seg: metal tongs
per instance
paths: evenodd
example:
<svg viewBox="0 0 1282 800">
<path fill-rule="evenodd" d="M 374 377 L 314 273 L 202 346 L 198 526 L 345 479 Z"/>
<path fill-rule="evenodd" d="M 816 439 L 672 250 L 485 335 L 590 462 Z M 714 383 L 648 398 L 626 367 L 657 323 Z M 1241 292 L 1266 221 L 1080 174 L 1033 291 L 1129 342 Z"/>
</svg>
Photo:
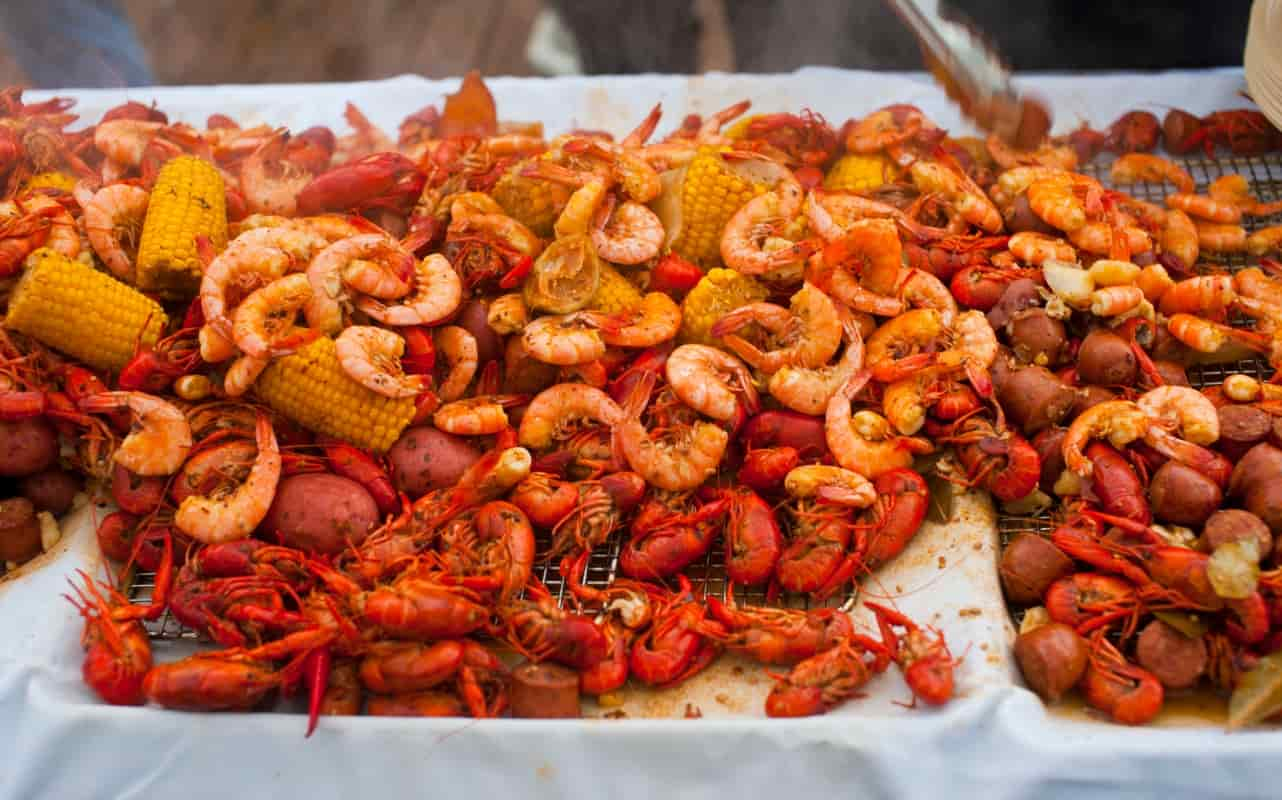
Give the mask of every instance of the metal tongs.
<svg viewBox="0 0 1282 800">
<path fill-rule="evenodd" d="M 1034 149 L 1040 145 L 1050 129 L 1051 117 L 1045 105 L 1037 99 L 1020 95 L 1011 84 L 1010 71 L 992 45 L 985 41 L 975 28 L 965 23 L 943 18 L 939 0 L 886 0 L 919 39 L 927 67 L 943 86 L 948 96 L 959 103 L 962 112 L 979 126 L 1019 149 Z"/>
</svg>

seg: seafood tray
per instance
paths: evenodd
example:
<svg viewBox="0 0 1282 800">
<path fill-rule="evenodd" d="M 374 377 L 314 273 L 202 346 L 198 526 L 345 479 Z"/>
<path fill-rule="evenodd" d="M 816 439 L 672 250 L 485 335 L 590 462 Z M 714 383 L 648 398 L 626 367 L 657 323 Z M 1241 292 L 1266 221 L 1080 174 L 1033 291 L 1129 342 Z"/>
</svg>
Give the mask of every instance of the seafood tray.
<svg viewBox="0 0 1282 800">
<path fill-rule="evenodd" d="M 0 621 L 8 645 L 0 653 L 0 744 L 15 767 L 0 771 L 0 797 L 160 796 L 178 789 L 188 798 L 225 797 L 232 778 L 239 792 L 335 797 L 421 793 L 426 781 L 453 794 L 509 793 L 518 780 L 523 796 L 571 797 L 606 785 L 615 799 L 672 793 L 775 797 L 798 791 L 889 796 L 936 794 L 946 784 L 950 797 L 1101 797 L 1199 794 L 1251 796 L 1274 782 L 1282 732 L 1265 727 L 1229 734 L 1210 722 L 1191 729 L 1156 726 L 1140 730 L 1051 714 L 1021 686 L 1009 652 L 1014 632 L 995 571 L 1001 536 L 1022 529 L 1049 531 L 1049 520 L 998 516 L 987 496 L 958 494 L 949 523 L 927 523 L 907 550 L 863 583 L 861 595 L 894 600 L 907 615 L 943 630 L 959 660 L 956 698 L 942 709 L 904 708 L 910 692 L 893 669 L 867 687 L 867 695 L 818 718 L 766 721 L 760 711 L 771 681 L 761 668 L 727 658 L 674 691 L 632 691 L 621 708 L 590 710 L 586 720 L 327 719 L 309 741 L 298 713 L 203 714 L 104 706 L 91 697 L 81 678 L 80 619 L 68 603 L 55 601 L 74 569 L 103 570 L 89 508 L 65 518 L 60 544 L 0 580 Z M 618 129 L 618 119 L 637 119 L 661 100 L 667 119 L 714 110 L 748 96 L 761 112 L 805 106 L 836 120 L 895 102 L 915 104 L 940 125 L 962 133 L 968 127 L 927 76 L 809 69 L 790 75 L 493 80 L 490 85 L 507 117 L 558 121 L 550 136 L 572 127 Z M 293 126 L 342 126 L 343 101 L 356 99 L 376 123 L 393 128 L 404 110 L 437 101 L 457 84 L 405 77 L 365 84 L 186 88 L 74 92 L 89 117 L 128 99 L 159 102 L 176 120 L 199 122 L 216 109 L 252 125 L 260 119 Z M 1239 105 L 1240 69 L 1194 73 L 1035 77 L 1031 82 L 1050 102 L 1064 131 L 1083 119 L 1101 124 L 1138 105 L 1183 107 L 1196 114 Z M 1224 172 L 1241 172 L 1264 201 L 1282 199 L 1282 158 L 1180 159 L 1202 186 Z M 197 645 L 196 637 L 169 618 L 151 629 L 161 661 Z M 687 573 L 708 595 L 725 595 L 722 553 L 717 549 Z M 601 586 L 617 569 L 617 545 L 602 547 L 589 564 L 585 582 Z M 1249 365 L 1208 365 L 1189 371 L 1194 380 L 1214 381 L 1231 370 L 1259 371 Z M 138 573 L 132 586 L 136 601 L 147 597 L 154 576 Z M 536 572 L 559 597 L 563 590 L 556 570 L 540 567 Z M 869 621 L 856 596 L 839 599 L 863 624 Z M 1102 160 L 1085 169 L 1107 179 L 1108 162 Z M 1152 200 L 1151 187 L 1136 185 L 1127 191 Z M 737 591 L 735 596 L 756 603 L 765 599 Z M 298 712 L 296 699 L 279 710 Z"/>
</svg>

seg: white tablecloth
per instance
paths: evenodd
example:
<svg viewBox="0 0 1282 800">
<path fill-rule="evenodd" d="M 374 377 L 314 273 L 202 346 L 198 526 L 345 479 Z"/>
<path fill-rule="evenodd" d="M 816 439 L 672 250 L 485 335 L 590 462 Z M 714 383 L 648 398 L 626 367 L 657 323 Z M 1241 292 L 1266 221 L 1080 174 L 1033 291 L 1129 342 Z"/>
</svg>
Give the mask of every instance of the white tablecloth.
<svg viewBox="0 0 1282 800">
<path fill-rule="evenodd" d="M 966 650 L 957 700 L 941 710 L 903 710 L 892 702 L 908 696 L 893 670 L 861 699 L 825 717 L 792 721 L 759 719 L 757 707 L 742 715 L 691 720 L 589 721 L 326 719 L 312 739 L 303 741 L 301 717 L 293 714 L 189 714 L 102 705 L 80 682 L 79 620 L 60 595 L 72 568 L 101 566 L 90 524 L 84 516 L 67 521 L 68 537 L 34 569 L 0 585 L 0 796 L 16 798 L 149 797 L 209 798 L 248 797 L 577 797 L 592 792 L 622 798 L 703 796 L 785 798 L 799 795 L 1064 798 L 1275 795 L 1282 734 L 1272 728 L 1227 734 L 1213 727 L 1134 730 L 1047 715 L 1037 698 L 1017 684 L 1005 648 L 1011 635 L 995 585 L 995 535 L 978 540 L 931 528 L 879 578 L 896 589 L 913 588 L 899 603 L 918 619 L 941 607 L 958 612 L 940 620 L 956 653 Z M 924 76 L 807 69 L 788 75 L 744 76 L 494 79 L 490 81 L 503 119 L 545 120 L 551 135 L 574 126 L 625 132 L 660 100 L 667 129 L 688 112 L 706 113 L 748 96 L 760 111 L 814 109 L 836 123 L 892 102 L 915 103 L 945 128 L 967 129 L 941 92 Z M 457 83 L 407 77 L 346 85 L 230 86 L 60 92 L 80 98 L 79 109 L 90 119 L 123 100 L 157 101 L 172 119 L 200 124 L 211 111 L 230 113 L 246 124 L 330 125 L 341 135 L 343 102 L 351 99 L 390 132 L 406 114 L 453 91 Z M 1197 113 L 1245 105 L 1240 69 L 1143 75 L 1041 76 L 1025 80 L 1050 100 L 1060 133 L 1088 119 L 1098 129 L 1133 107 L 1161 114 L 1172 105 Z"/>
</svg>

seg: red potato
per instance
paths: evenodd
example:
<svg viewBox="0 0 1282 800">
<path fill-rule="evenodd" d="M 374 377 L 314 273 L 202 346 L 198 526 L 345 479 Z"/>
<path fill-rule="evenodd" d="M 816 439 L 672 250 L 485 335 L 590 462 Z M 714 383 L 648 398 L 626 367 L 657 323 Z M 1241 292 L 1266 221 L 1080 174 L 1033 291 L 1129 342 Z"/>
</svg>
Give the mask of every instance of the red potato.
<svg viewBox="0 0 1282 800">
<path fill-rule="evenodd" d="M 35 515 L 35 509 L 31 502 L 25 498 L 14 498 L 0 501 L 0 562 L 26 562 L 41 552 L 41 539 L 39 525 Z"/>
<path fill-rule="evenodd" d="M 37 511 L 48 511 L 56 515 L 62 515 L 70 509 L 76 494 L 82 489 L 83 481 L 79 475 L 58 469 L 51 469 L 23 478 L 19 484 L 22 495 L 32 502 Z"/>
<path fill-rule="evenodd" d="M 1172 460 L 1165 463 L 1152 475 L 1149 486 L 1149 497 L 1154 516 L 1162 521 L 1195 528 L 1200 527 L 1221 506 L 1223 495 L 1218 485 L 1198 471 Z"/>
<path fill-rule="evenodd" d="M 1282 481 L 1278 481 L 1282 473 L 1282 450 L 1268 443 L 1256 444 L 1237 464 L 1230 479 L 1229 490 L 1230 496 L 1242 498 L 1244 507 L 1263 521 L 1275 537 L 1282 536 Z"/>
<path fill-rule="evenodd" d="M 397 489 L 415 498 L 435 489 L 452 487 L 467 468 L 481 457 L 481 452 L 461 438 L 442 432 L 431 426 L 420 426 L 407 429 L 389 451 L 388 458 L 393 481 Z"/>
<path fill-rule="evenodd" d="M 1044 367 L 1036 366 L 1026 366 L 1011 373 L 997 388 L 997 395 L 1010 420 L 1019 426 L 1025 434 L 1030 436 L 1060 421 L 1072 408 L 1077 395 L 1073 389 Z"/>
<path fill-rule="evenodd" d="M 1012 347 L 1018 359 L 1022 362 L 1050 366 L 1057 364 L 1068 346 L 1068 340 L 1064 325 L 1061 321 L 1050 316 L 1043 308 L 1030 308 L 1016 313 L 1011 320 L 1008 330 Z"/>
<path fill-rule="evenodd" d="M 1267 558 L 1273 549 L 1273 538 L 1267 525 L 1258 517 L 1250 512 L 1239 509 L 1225 509 L 1214 512 L 1205 523 L 1202 535 L 1202 544 L 1205 550 L 1212 552 L 1221 545 L 1234 541 L 1253 538 L 1258 542 L 1260 560 Z"/>
<path fill-rule="evenodd" d="M 279 484 L 275 498 L 260 528 L 271 537 L 278 535 L 285 545 L 323 554 L 337 554 L 349 545 L 359 545 L 372 527 L 378 524 L 379 517 L 376 504 L 368 492 L 357 482 L 331 474 L 314 473 L 296 475 L 283 479 Z"/>
<path fill-rule="evenodd" d="M 13 421 L 0 421 L 0 476 L 13 477 L 24 477 L 48 469 L 54 465 L 58 454 L 58 439 L 53 427 L 43 418 L 37 417 Z"/>
<path fill-rule="evenodd" d="M 1011 320 L 1014 315 L 1026 309 L 1040 305 L 1042 301 L 1036 281 L 1026 278 L 1021 278 L 1011 282 L 1006 288 L 995 306 L 987 312 L 987 318 L 991 326 L 995 329 L 1001 329 Z"/>
<path fill-rule="evenodd" d="M 1084 384 L 1094 384 L 1104 386 L 1129 386 L 1134 384 L 1138 371 L 1138 362 L 1127 341 L 1119 335 L 1108 330 L 1096 329 L 1084 338 L 1078 351 L 1077 368 L 1080 381 Z"/>
<path fill-rule="evenodd" d="M 1047 589 L 1054 581 L 1072 572 L 1074 563 L 1045 537 L 1030 533 L 1021 533 L 1004 548 L 998 571 L 1007 600 L 1018 605 L 1031 605 L 1039 602 Z"/>
<path fill-rule="evenodd" d="M 502 360 L 504 353 L 504 343 L 502 337 L 488 325 L 488 307 L 481 300 L 471 300 L 461 305 L 454 323 L 471 333 L 476 340 L 477 348 L 478 365 L 484 365 L 490 361 Z"/>
</svg>

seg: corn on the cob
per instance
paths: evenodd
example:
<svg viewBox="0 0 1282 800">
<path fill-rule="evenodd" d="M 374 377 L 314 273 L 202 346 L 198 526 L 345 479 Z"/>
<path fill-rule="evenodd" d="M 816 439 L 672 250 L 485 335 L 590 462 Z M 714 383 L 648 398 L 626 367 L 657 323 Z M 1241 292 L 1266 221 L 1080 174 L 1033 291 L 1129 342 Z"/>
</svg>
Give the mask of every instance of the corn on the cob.
<svg viewBox="0 0 1282 800">
<path fill-rule="evenodd" d="M 48 171 L 34 174 L 23 183 L 23 190 L 43 188 L 51 188 L 61 190 L 69 193 L 73 191 L 77 180 L 75 176 L 59 171 Z"/>
<path fill-rule="evenodd" d="M 416 414 L 413 398 L 391 398 L 376 394 L 348 377 L 338 362 L 334 341 L 327 337 L 322 337 L 291 355 L 272 362 L 257 380 L 254 391 L 280 414 L 313 431 L 342 439 L 357 446 L 381 452 L 390 448 Z"/>
<path fill-rule="evenodd" d="M 166 315 L 159 304 L 126 284 L 78 260 L 72 260 L 48 248 L 40 248 L 27 257 L 25 273 L 13 291 L 4 325 L 28 335 L 95 368 L 114 372 L 122 368 L 135 354 L 135 348 L 154 346 L 167 324 Z"/>
<path fill-rule="evenodd" d="M 598 289 L 588 305 L 589 309 L 610 313 L 618 313 L 637 309 L 642 301 L 642 293 L 630 280 L 606 262 L 602 261 Z"/>
<path fill-rule="evenodd" d="M 196 249 L 195 236 L 206 236 L 216 251 L 223 249 L 227 240 L 227 222 L 223 179 L 212 164 L 194 156 L 179 156 L 169 161 L 161 168 L 151 195 L 142 231 L 137 261 L 137 285 L 144 290 L 180 295 L 193 293 L 198 286 L 202 270 Z"/>
<path fill-rule="evenodd" d="M 703 147 L 689 166 L 681 188 L 681 233 L 673 248 L 682 256 L 706 268 L 719 264 L 720 242 L 726 224 L 736 211 L 751 198 L 766 191 L 768 187 L 739 176 L 727 166 L 721 154 L 727 148 Z"/>
<path fill-rule="evenodd" d="M 711 327 L 725 314 L 748 303 L 764 301 L 769 293 L 764 285 L 752 278 L 730 269 L 717 268 L 709 271 L 687 295 L 682 304 L 682 325 L 679 335 L 680 342 L 713 345 L 718 343 L 709 333 Z"/>
<path fill-rule="evenodd" d="M 847 154 L 838 159 L 827 172 L 824 181 L 824 188 L 830 190 L 859 191 L 869 191 L 895 179 L 896 167 L 889 159 L 879 154 L 866 155 L 858 154 Z"/>
<path fill-rule="evenodd" d="M 491 195 L 509 216 L 522 223 L 537 235 L 547 238 L 552 236 L 554 222 L 565 206 L 572 191 L 570 187 L 548 181 L 519 175 L 522 165 L 518 164 L 502 176 L 494 186 Z"/>
</svg>

